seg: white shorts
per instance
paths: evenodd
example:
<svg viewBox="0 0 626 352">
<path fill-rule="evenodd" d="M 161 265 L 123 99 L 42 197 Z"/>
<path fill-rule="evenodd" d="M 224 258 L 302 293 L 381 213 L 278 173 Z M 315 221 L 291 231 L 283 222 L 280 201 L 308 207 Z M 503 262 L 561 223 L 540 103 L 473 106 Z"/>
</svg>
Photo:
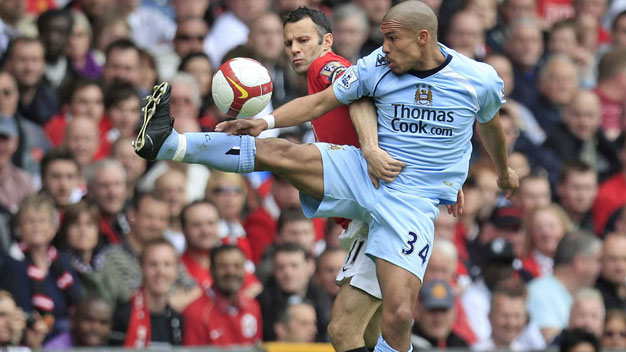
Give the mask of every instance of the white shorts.
<svg viewBox="0 0 626 352">
<path fill-rule="evenodd" d="M 368 224 L 357 220 L 354 220 L 349 223 L 348 229 L 343 231 L 339 238 L 340 244 L 348 251 L 344 264 L 338 273 L 336 281 L 339 286 L 346 279 L 351 278 L 350 285 L 357 288 L 378 299 L 382 299 L 382 295 L 376 274 L 376 267 L 373 258 L 369 257 L 365 254 L 367 245 L 368 235 Z"/>
</svg>

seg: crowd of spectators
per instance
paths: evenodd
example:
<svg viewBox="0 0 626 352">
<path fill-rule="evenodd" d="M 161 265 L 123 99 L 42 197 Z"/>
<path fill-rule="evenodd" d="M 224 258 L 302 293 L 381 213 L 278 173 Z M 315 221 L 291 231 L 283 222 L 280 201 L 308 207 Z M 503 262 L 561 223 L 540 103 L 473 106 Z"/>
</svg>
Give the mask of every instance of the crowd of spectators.
<svg viewBox="0 0 626 352">
<path fill-rule="evenodd" d="M 266 172 L 238 175 L 170 161 L 147 162 L 136 155 L 131 145 L 140 123 L 142 99 L 158 81 L 171 82 L 171 109 L 178 132 L 210 131 L 226 117 L 211 101 L 212 73 L 227 59 L 240 56 L 255 58 L 269 70 L 275 88 L 266 113 L 307 92 L 305 80 L 291 69 L 284 54 L 281 15 L 302 5 L 321 9 L 332 19 L 335 51 L 353 63 L 382 44 L 378 23 L 396 0 L 1 0 L 0 13 L 0 346 L 61 349 L 76 346 L 254 345 L 262 341 L 329 342 L 327 330 L 333 300 L 339 291 L 334 279 L 347 254 L 336 239 L 342 228 L 328 219 L 307 219 L 302 212 L 297 190 L 281 177 Z M 577 347 L 626 349 L 626 0 L 424 0 L 440 17 L 439 41 L 464 55 L 491 64 L 504 81 L 507 102 L 499 113 L 506 136 L 510 164 L 520 177 L 520 190 L 510 202 L 499 193 L 496 174 L 476 134 L 469 176 L 464 188 L 465 210 L 457 219 L 442 210 L 435 224 L 435 242 L 414 317 L 412 340 L 415 347 L 531 350 L 560 345 L 563 352 Z M 263 132 L 299 143 L 314 141 L 309 125 Z"/>
</svg>

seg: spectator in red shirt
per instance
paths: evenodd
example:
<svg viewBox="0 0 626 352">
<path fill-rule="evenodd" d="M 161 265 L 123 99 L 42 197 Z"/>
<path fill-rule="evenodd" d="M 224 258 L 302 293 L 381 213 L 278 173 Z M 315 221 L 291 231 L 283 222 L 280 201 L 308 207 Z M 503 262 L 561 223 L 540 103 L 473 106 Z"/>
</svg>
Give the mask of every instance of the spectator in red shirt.
<svg viewBox="0 0 626 352">
<path fill-rule="evenodd" d="M 211 249 L 220 245 L 220 239 L 218 233 L 218 224 L 219 218 L 218 211 L 215 205 L 209 201 L 205 200 L 195 201 L 185 206 L 180 212 L 181 226 L 186 242 L 186 249 L 181 258 L 186 270 L 194 279 L 199 286 L 206 290 L 210 288 L 213 284 L 213 279 L 210 271 L 211 263 L 209 255 Z M 256 277 L 251 273 L 245 273 L 242 290 L 246 295 L 252 298 L 259 294 L 262 290 L 262 286 Z"/>
<path fill-rule="evenodd" d="M 62 111 L 50 119 L 44 126 L 45 132 L 51 142 L 54 146 L 58 146 L 62 143 L 68 121 L 75 117 L 86 117 L 94 121 L 98 124 L 98 128 L 101 134 L 105 135 L 110 128 L 110 123 L 107 119 L 103 119 L 104 109 L 104 96 L 103 89 L 97 81 L 87 78 L 80 78 L 72 81 L 66 88 L 62 97 Z"/>
<path fill-rule="evenodd" d="M 188 346 L 193 345 L 217 345 L 221 346 L 238 345 L 252 345 L 261 341 L 263 331 L 260 306 L 256 301 L 243 294 L 241 290 L 244 281 L 245 271 L 244 267 L 245 257 L 242 251 L 237 246 L 225 244 L 212 250 L 211 255 L 211 272 L 215 280 L 214 284 L 199 298 L 188 306 L 183 313 L 186 322 L 183 337 L 183 344 Z"/>
</svg>

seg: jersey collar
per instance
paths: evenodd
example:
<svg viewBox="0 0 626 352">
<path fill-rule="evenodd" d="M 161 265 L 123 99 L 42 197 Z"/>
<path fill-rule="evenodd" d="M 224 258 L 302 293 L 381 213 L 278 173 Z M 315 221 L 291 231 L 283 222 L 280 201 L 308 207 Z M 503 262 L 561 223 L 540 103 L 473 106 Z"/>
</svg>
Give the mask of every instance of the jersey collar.
<svg viewBox="0 0 626 352">
<path fill-rule="evenodd" d="M 443 46 L 444 45 L 439 45 L 440 50 L 446 57 L 445 61 L 440 65 L 439 66 L 432 69 L 426 70 L 412 70 L 408 71 L 408 73 L 421 79 L 424 79 L 435 74 L 440 71 L 447 66 L 450 62 L 452 58 L 452 55 L 445 50 Z"/>
</svg>

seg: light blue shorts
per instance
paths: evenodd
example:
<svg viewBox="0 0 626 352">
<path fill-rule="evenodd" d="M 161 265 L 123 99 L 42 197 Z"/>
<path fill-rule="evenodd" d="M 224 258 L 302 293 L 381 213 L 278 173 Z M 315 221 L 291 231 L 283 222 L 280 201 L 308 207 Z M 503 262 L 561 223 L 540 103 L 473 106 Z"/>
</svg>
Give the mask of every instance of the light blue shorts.
<svg viewBox="0 0 626 352">
<path fill-rule="evenodd" d="M 320 201 L 300 193 L 303 211 L 307 217 L 342 217 L 359 220 L 368 223 L 370 227 L 366 255 L 379 258 L 401 267 L 415 275 L 422 281 L 432 250 L 434 234 L 434 222 L 438 215 L 438 200 L 421 197 L 415 194 L 399 192 L 389 188 L 383 182 L 377 190 L 368 177 L 367 164 L 359 149 L 351 146 L 340 146 L 324 143 L 315 143 L 316 147 L 321 151 L 324 180 L 324 198 Z"/>
</svg>

